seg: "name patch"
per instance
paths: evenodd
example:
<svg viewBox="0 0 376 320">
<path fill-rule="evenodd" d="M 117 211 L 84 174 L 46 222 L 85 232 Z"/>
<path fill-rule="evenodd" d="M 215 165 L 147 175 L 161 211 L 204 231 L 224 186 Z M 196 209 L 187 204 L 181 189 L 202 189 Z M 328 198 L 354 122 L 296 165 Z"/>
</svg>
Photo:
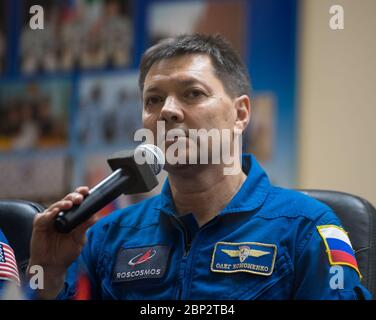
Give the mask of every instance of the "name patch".
<svg viewBox="0 0 376 320">
<path fill-rule="evenodd" d="M 245 272 L 267 276 L 271 275 L 273 271 L 276 257 L 277 249 L 276 245 L 272 244 L 259 243 L 255 242 L 229 243 L 227 242 L 218 242 L 215 246 L 213 253 L 211 265 L 211 271 L 216 272 L 226 273 Z"/>
<path fill-rule="evenodd" d="M 170 247 L 161 245 L 156 246 L 133 248 L 121 248 L 118 252 L 114 268 L 113 270 L 112 281 L 114 283 L 136 280 L 143 279 L 159 278 L 163 277 L 167 268 L 167 264 L 169 255 Z"/>
</svg>

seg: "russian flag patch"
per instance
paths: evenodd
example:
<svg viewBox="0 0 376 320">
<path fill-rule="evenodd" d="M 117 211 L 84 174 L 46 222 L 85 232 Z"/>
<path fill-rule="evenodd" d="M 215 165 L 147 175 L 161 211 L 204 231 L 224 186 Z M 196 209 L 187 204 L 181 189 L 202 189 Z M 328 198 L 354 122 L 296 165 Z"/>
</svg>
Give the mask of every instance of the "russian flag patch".
<svg viewBox="0 0 376 320">
<path fill-rule="evenodd" d="M 328 256 L 330 264 L 333 265 L 346 265 L 351 267 L 356 270 L 360 277 L 362 277 L 359 270 L 355 256 L 350 240 L 347 234 L 343 229 L 338 226 L 334 225 L 323 225 L 321 226 L 317 226 L 318 231 L 324 242 Z"/>
</svg>

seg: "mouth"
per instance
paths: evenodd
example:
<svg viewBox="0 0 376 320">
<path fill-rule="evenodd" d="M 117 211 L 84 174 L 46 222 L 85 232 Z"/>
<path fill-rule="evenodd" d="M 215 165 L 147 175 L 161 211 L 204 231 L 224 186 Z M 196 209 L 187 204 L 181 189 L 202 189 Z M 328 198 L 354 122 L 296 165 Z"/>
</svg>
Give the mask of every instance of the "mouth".
<svg viewBox="0 0 376 320">
<path fill-rule="evenodd" d="M 186 138 L 188 137 L 184 130 L 175 130 L 177 132 L 174 132 L 174 129 L 172 130 L 167 132 L 166 134 L 165 141 L 168 142 L 175 142 L 179 140 L 179 139 Z"/>
<path fill-rule="evenodd" d="M 166 139 L 165 141 L 168 142 L 172 142 L 170 143 L 174 142 L 177 142 L 179 139 L 186 138 L 186 136 L 175 136 L 167 138 Z"/>
</svg>

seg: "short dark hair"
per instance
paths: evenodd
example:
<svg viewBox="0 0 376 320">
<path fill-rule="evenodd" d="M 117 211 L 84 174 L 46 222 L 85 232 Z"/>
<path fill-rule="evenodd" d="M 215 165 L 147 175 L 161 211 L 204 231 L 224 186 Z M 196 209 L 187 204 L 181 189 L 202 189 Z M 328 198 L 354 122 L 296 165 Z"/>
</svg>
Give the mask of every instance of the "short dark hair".
<svg viewBox="0 0 376 320">
<path fill-rule="evenodd" d="M 144 82 L 147 74 L 154 63 L 161 60 L 188 54 L 205 54 L 209 56 L 213 65 L 216 76 L 220 79 L 226 91 L 231 97 L 243 95 L 244 94 L 250 96 L 251 92 L 251 81 L 247 69 L 238 54 L 227 41 L 220 34 L 210 35 L 205 35 L 204 34 L 185 34 L 174 37 L 164 39 L 148 49 L 142 57 L 140 65 L 139 86 L 142 93 L 144 86 Z"/>
</svg>

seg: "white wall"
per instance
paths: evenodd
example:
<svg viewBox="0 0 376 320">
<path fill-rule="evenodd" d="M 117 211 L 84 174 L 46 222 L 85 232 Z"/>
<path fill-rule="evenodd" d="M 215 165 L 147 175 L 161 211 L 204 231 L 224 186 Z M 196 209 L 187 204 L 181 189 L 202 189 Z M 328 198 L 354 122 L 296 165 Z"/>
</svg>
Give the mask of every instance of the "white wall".
<svg viewBox="0 0 376 320">
<path fill-rule="evenodd" d="M 298 150 L 299 176 L 299 188 L 318 188 L 338 190 L 353 193 L 364 197 L 376 206 L 376 0 L 302 0 L 299 18 L 300 43 L 299 48 L 300 60 L 298 80 L 299 140 Z M 344 6 L 345 29 L 334 31 L 329 28 L 329 8 L 335 4 Z"/>
</svg>

